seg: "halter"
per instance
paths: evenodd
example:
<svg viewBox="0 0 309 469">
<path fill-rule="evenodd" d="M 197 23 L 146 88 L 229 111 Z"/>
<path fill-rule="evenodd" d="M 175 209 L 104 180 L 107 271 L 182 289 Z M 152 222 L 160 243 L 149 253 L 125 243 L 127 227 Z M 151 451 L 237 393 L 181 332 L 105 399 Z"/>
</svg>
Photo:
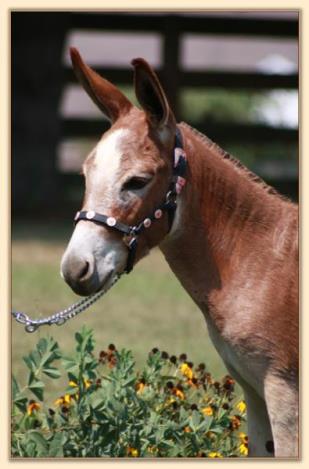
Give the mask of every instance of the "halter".
<svg viewBox="0 0 309 469">
<path fill-rule="evenodd" d="M 177 195 L 180 193 L 186 182 L 185 176 L 187 163 L 185 153 L 183 147 L 181 134 L 178 128 L 176 128 L 174 154 L 173 175 L 167 192 L 164 201 L 156 208 L 152 214 L 144 219 L 136 225 L 127 225 L 118 220 L 113 217 L 100 214 L 94 211 L 80 211 L 76 213 L 74 220 L 75 225 L 81 220 L 94 222 L 120 232 L 124 235 L 123 240 L 128 249 L 127 265 L 123 272 L 115 275 L 109 286 L 81 300 L 65 309 L 55 313 L 47 318 L 33 319 L 29 317 L 26 313 L 19 311 L 12 311 L 12 315 L 19 323 L 24 324 L 26 332 L 33 332 L 43 325 L 50 325 L 54 324 L 61 325 L 86 309 L 106 293 L 120 278 L 125 273 L 129 273 L 133 268 L 137 247 L 138 237 L 144 230 L 149 228 L 155 221 L 161 219 L 164 213 L 167 212 L 169 225 L 168 233 L 172 226 L 177 205 Z"/>
<path fill-rule="evenodd" d="M 107 227 L 122 233 L 124 235 L 123 240 L 128 249 L 128 255 L 126 267 L 123 272 L 128 273 L 133 269 L 138 243 L 138 236 L 145 230 L 152 226 L 153 222 L 162 218 L 165 211 L 168 215 L 169 228 L 168 233 L 172 226 L 177 205 L 176 199 L 186 182 L 185 176 L 186 170 L 186 156 L 183 149 L 182 138 L 180 131 L 176 126 L 176 131 L 174 151 L 173 175 L 167 193 L 163 202 L 155 209 L 153 213 L 145 218 L 139 223 L 135 225 L 129 225 L 125 224 L 113 217 L 98 213 L 92 210 L 86 211 L 78 211 L 75 216 L 74 221 L 75 226 L 81 220 L 93 222 Z"/>
</svg>

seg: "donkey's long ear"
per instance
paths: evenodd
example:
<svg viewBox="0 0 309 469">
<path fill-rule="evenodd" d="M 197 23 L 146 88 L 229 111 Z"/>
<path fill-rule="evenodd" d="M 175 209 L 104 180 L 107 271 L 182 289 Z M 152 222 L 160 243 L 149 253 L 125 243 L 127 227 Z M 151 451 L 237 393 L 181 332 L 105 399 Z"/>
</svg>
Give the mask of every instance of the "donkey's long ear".
<svg viewBox="0 0 309 469">
<path fill-rule="evenodd" d="M 135 93 L 140 104 L 146 113 L 148 121 L 155 129 L 164 134 L 166 130 L 172 132 L 174 135 L 176 123 L 175 118 L 169 106 L 168 101 L 157 76 L 147 62 L 141 58 L 137 58 L 131 61 L 134 68 L 134 75 Z"/>
<path fill-rule="evenodd" d="M 73 48 L 70 48 L 70 54 L 73 67 L 75 73 L 82 86 L 93 101 L 111 122 L 115 122 L 120 116 L 126 114 L 132 106 L 131 102 L 120 92 L 120 90 L 107 80 L 103 78 L 88 66 L 83 61 L 77 49 Z"/>
</svg>

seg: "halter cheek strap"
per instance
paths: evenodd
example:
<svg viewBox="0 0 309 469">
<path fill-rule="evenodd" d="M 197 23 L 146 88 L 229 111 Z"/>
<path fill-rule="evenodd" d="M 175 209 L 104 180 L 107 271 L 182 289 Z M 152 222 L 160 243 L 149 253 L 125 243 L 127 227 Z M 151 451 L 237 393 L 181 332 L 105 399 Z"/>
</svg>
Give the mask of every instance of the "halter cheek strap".
<svg viewBox="0 0 309 469">
<path fill-rule="evenodd" d="M 176 127 L 176 133 L 174 151 L 174 162 L 172 179 L 167 193 L 163 202 L 156 208 L 152 214 L 144 219 L 136 225 L 128 225 L 121 222 L 113 217 L 98 213 L 92 210 L 86 211 L 80 211 L 76 213 L 74 220 L 75 225 L 81 220 L 94 222 L 124 234 L 123 240 L 128 249 L 128 253 L 127 264 L 124 272 L 129 273 L 133 268 L 137 247 L 138 237 L 144 230 L 149 228 L 155 221 L 161 219 L 164 213 L 167 212 L 169 225 L 168 233 L 172 226 L 177 205 L 176 197 L 180 193 L 186 182 L 185 176 L 187 163 L 185 153 L 183 149 L 182 138 L 180 131 Z"/>
</svg>

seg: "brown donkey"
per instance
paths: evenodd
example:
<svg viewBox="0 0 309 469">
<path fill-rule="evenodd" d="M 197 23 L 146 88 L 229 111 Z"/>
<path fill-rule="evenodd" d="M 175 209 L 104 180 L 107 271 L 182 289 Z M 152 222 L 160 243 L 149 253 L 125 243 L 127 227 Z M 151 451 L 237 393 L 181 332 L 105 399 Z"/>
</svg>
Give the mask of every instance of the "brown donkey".
<svg viewBox="0 0 309 469">
<path fill-rule="evenodd" d="M 133 60 L 136 95 L 142 109 L 138 109 L 113 85 L 98 75 L 84 63 L 76 49 L 71 49 L 71 56 L 75 73 L 88 94 L 112 124 L 85 161 L 83 168 L 86 184 L 82 211 L 77 214 L 77 224 L 62 260 L 62 276 L 77 294 L 88 295 L 108 285 L 116 274 L 127 271 L 153 247 L 158 245 L 174 273 L 205 316 L 211 338 L 229 371 L 243 388 L 248 411 L 249 456 L 298 457 L 298 207 L 281 196 L 206 137 L 184 123 L 177 124 L 157 76 L 143 59 Z M 186 173 L 177 163 L 180 156 L 186 165 Z M 274 454 L 270 447 L 274 441 Z"/>
</svg>

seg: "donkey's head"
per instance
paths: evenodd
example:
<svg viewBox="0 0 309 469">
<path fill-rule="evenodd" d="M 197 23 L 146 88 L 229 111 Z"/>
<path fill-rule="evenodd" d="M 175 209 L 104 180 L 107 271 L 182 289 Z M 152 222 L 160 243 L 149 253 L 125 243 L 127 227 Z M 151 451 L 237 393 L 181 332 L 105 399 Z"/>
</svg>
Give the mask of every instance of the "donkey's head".
<svg viewBox="0 0 309 469">
<path fill-rule="evenodd" d="M 63 277 L 75 292 L 82 295 L 87 295 L 97 291 L 109 283 L 115 274 L 119 274 L 126 269 L 128 258 L 128 248 L 124 242 L 124 233 L 112 228 L 116 221 L 125 226 L 134 226 L 154 212 L 167 192 L 172 178 L 173 164 L 173 150 L 175 142 L 176 122 L 165 95 L 157 77 L 145 60 L 133 59 L 135 92 L 142 109 L 136 107 L 112 84 L 100 76 L 84 63 L 76 49 L 71 49 L 71 57 L 75 73 L 87 93 L 111 123 L 111 127 L 103 136 L 83 164 L 83 172 L 85 179 L 85 191 L 82 212 L 85 216 L 79 218 L 72 236 L 62 260 L 61 269 Z M 167 213 L 158 211 L 156 223 L 152 223 L 140 234 L 134 262 L 141 258 L 167 234 L 169 228 Z M 107 223 L 88 222 L 96 213 L 107 215 Z"/>
</svg>

